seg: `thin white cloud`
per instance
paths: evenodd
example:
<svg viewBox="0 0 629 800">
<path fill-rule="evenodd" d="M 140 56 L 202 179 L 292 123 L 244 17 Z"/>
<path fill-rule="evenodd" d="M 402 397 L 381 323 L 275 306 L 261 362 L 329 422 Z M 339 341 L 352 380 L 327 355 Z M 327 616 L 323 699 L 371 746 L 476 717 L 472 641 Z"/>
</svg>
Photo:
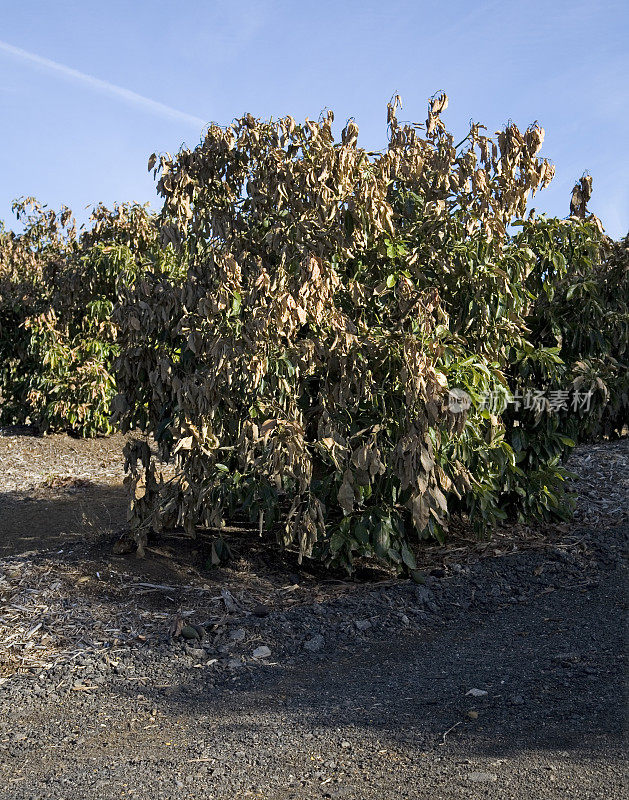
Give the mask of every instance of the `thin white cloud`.
<svg viewBox="0 0 629 800">
<path fill-rule="evenodd" d="M 124 101 L 138 108 L 160 116 L 183 122 L 198 129 L 203 127 L 206 123 L 202 118 L 183 112 L 132 91 L 92 76 L 54 61 L 22 49 L 0 40 L 0 51 L 60 76 L 80 83 L 94 90 L 111 96 Z"/>
</svg>

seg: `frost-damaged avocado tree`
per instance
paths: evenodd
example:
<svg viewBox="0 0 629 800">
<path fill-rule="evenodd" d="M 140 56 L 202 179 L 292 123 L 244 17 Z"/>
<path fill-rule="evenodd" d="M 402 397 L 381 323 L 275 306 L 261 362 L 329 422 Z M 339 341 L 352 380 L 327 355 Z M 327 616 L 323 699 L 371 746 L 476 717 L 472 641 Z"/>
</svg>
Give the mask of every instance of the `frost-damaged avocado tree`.
<svg viewBox="0 0 629 800">
<path fill-rule="evenodd" d="M 507 480 L 518 480 L 516 456 L 504 439 L 504 426 L 498 416 L 448 403 L 450 386 L 506 391 L 505 369 L 512 346 L 522 342 L 528 300 L 522 284 L 534 261 L 533 253 L 504 252 L 509 222 L 525 214 L 527 195 L 550 182 L 554 168 L 538 157 L 544 133 L 536 124 L 523 133 L 510 124 L 492 141 L 477 124 L 458 146 L 440 119 L 448 99 L 443 94 L 431 100 L 425 126 L 397 122 L 398 97 L 388 108 L 389 144 L 382 153 L 369 153 L 357 146 L 358 127 L 350 120 L 337 143 L 332 134 L 333 114 L 299 125 L 290 117 L 264 123 L 248 115 L 225 128 L 212 124 L 196 149 L 149 159 L 160 179 L 163 241 L 184 251 L 190 268 L 182 285 L 148 274 L 131 287 L 114 315 L 120 330 L 115 419 L 125 428 L 155 435 L 162 460 L 175 459 L 176 477 L 162 483 L 146 442 L 137 439 L 126 448 L 132 519 L 141 551 L 148 527 L 220 528 L 231 514 L 245 510 L 260 527 L 274 527 L 282 544 L 306 556 L 351 565 L 353 555 L 373 555 L 390 563 L 414 565 L 409 543 L 421 536 L 443 536 L 450 510 L 464 511 L 485 525 L 501 518 L 500 502 Z M 538 469 L 555 476 L 559 467 L 541 462 Z M 438 285 L 451 295 L 442 299 Z"/>
<path fill-rule="evenodd" d="M 146 270 L 169 270 L 173 260 L 168 248 L 160 248 L 154 216 L 143 205 L 121 204 L 107 210 L 102 204 L 93 209 L 88 226 L 78 230 L 71 211 L 64 207 L 58 213 L 29 197 L 14 203 L 14 211 L 23 228 L 19 234 L 0 230 L 0 424 L 32 423 L 41 431 L 66 430 L 85 436 L 110 432 L 110 402 L 116 391 L 111 364 L 117 352 L 116 333 L 111 317 L 120 285 L 131 282 Z"/>
<path fill-rule="evenodd" d="M 109 403 L 116 392 L 111 363 L 117 353 L 116 332 L 111 317 L 119 286 L 130 283 L 146 271 L 168 273 L 174 281 L 180 262 L 173 258 L 172 248 L 161 248 L 154 215 L 146 207 L 136 204 L 117 204 L 110 210 L 101 204 L 92 210 L 88 226 L 78 229 L 68 207 L 56 212 L 30 198 L 14 202 L 13 208 L 23 229 L 19 234 L 0 229 L 0 424 L 19 424 L 30 422 L 41 431 L 66 430 L 85 436 L 111 432 Z"/>
</svg>

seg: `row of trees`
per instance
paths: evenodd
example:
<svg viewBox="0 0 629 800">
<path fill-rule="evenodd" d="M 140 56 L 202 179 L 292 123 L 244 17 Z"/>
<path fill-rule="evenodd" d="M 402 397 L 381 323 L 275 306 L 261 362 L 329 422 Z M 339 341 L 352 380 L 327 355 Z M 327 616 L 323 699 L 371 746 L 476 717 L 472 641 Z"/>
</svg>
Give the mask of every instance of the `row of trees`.
<svg viewBox="0 0 629 800">
<path fill-rule="evenodd" d="M 337 142 L 332 133 L 333 114 L 299 125 L 290 117 L 268 123 L 245 116 L 226 128 L 212 125 L 197 148 L 150 159 L 164 204 L 158 217 L 139 206 L 97 207 L 91 225 L 78 234 L 67 209 L 58 215 L 34 204 L 18 204 L 23 234 L 0 233 L 0 334 L 2 421 L 31 421 L 44 428 L 69 427 L 84 435 L 118 428 L 143 434 L 126 447 L 131 518 L 141 550 L 148 527 L 220 528 L 233 514 L 247 513 L 258 526 L 275 530 L 282 547 L 350 569 L 357 556 L 413 567 L 412 544 L 421 536 L 444 537 L 451 515 L 463 515 L 480 531 L 507 519 L 549 519 L 569 513 L 562 459 L 578 439 L 619 435 L 629 419 L 629 241 L 612 242 L 586 207 L 592 184 L 586 177 L 575 186 L 568 220 L 526 217 L 527 198 L 550 182 L 554 167 L 539 157 L 544 131 L 535 125 L 522 132 L 512 123 L 492 139 L 476 124 L 458 145 L 441 120 L 448 99 L 443 94 L 431 100 L 425 125 L 398 123 L 396 100 L 388 106 L 388 146 L 373 154 L 358 146 L 358 127 L 350 121 Z M 163 483 L 145 436 L 155 437 L 161 460 L 175 463 L 175 477 Z"/>
<path fill-rule="evenodd" d="M 168 248 L 160 247 L 157 219 L 146 207 L 136 204 L 115 205 L 111 210 L 100 205 L 93 210 L 89 225 L 79 231 L 70 210 L 64 207 L 57 213 L 31 198 L 14 202 L 13 208 L 23 232 L 17 234 L 0 227 L 0 425 L 31 423 L 41 431 L 68 430 L 83 436 L 111 433 L 111 402 L 116 393 L 114 363 L 119 351 L 112 315 L 122 287 L 131 285 L 146 273 L 175 275 L 181 272 L 181 260 Z"/>
</svg>

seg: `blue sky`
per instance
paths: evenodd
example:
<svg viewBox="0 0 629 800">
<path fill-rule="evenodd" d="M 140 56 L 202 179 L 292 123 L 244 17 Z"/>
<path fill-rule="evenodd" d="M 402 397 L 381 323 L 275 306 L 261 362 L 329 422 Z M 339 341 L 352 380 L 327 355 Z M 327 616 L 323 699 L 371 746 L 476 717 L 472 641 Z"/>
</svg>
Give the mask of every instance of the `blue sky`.
<svg viewBox="0 0 629 800">
<path fill-rule="evenodd" d="M 629 2 L 625 0 L 507 0 L 431 2 L 403 0 L 346 2 L 267 0 L 163 2 L 159 0 L 58 2 L 25 0 L 3 4 L 0 34 L 0 176 L 0 217 L 11 223 L 10 200 L 21 195 L 33 195 L 53 207 L 66 203 L 84 220 L 88 204 L 128 200 L 158 202 L 145 162 L 152 151 L 176 152 L 182 143 L 197 144 L 205 121 L 227 122 L 245 112 L 264 117 L 285 115 L 316 118 L 324 107 L 333 108 L 339 127 L 352 115 L 362 130 L 358 141 L 371 150 L 386 144 L 386 103 L 397 92 L 405 102 L 399 118 L 424 121 L 427 97 L 445 89 L 451 102 L 444 118 L 450 129 L 464 137 L 470 119 L 482 122 L 493 132 L 510 119 L 522 127 L 537 119 L 547 131 L 543 154 L 554 161 L 558 173 L 551 187 L 532 201 L 537 210 L 565 217 L 573 184 L 587 169 L 595 179 L 591 206 L 614 237 L 629 230 Z"/>
</svg>

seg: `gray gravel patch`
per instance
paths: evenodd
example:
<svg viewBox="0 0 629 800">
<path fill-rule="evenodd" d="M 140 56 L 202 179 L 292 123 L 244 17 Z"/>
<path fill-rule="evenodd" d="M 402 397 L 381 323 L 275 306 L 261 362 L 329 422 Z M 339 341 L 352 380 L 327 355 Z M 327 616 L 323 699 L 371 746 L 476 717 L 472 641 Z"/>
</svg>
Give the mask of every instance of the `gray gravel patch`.
<svg viewBox="0 0 629 800">
<path fill-rule="evenodd" d="M 307 604 L 261 617 L 236 610 L 220 623 L 206 621 L 204 636 L 194 640 L 160 638 L 113 648 L 107 653 L 86 652 L 39 674 L 15 675 L 0 685 L 0 798 L 176 798 L 434 798 L 597 798 L 622 796 L 626 783 L 625 717 L 626 526 L 602 530 L 580 530 L 550 547 L 491 558 L 426 577 L 421 586 L 409 581 L 328 602 Z"/>
</svg>

